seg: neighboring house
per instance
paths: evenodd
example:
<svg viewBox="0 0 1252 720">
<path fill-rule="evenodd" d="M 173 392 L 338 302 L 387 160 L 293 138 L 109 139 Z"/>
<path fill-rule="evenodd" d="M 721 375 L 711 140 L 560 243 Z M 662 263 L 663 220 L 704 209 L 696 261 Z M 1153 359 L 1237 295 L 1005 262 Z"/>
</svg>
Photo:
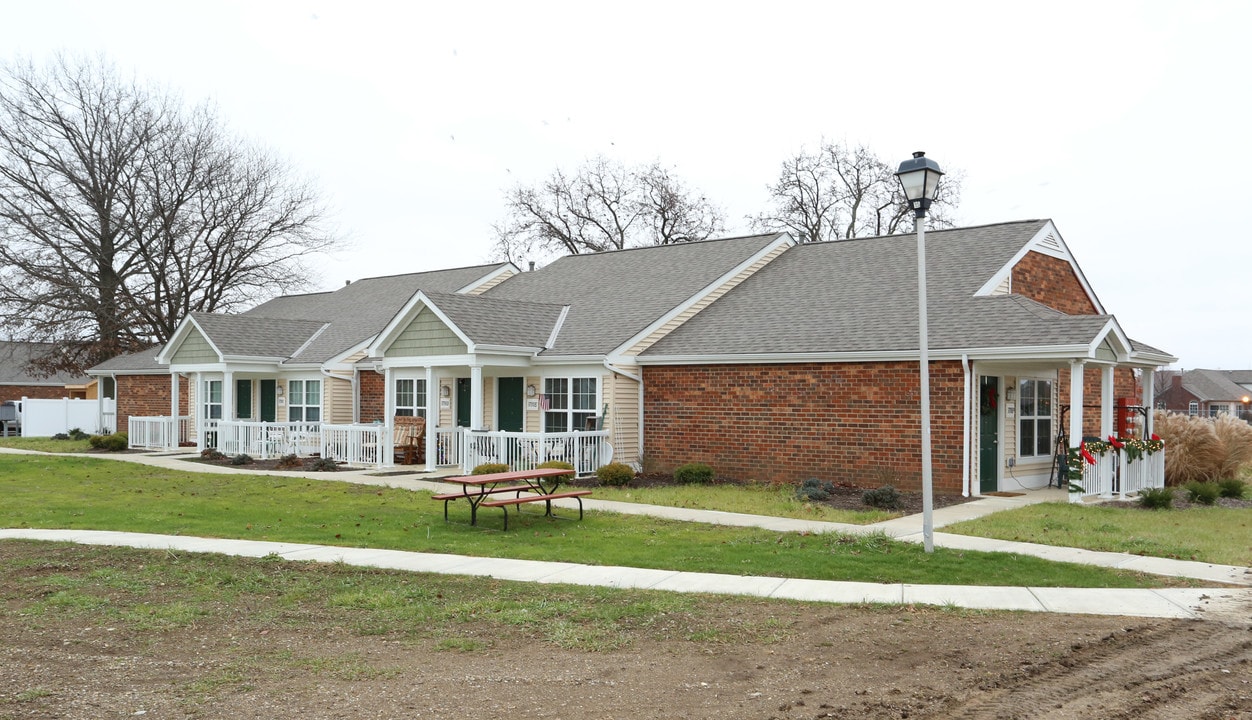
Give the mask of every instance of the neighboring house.
<svg viewBox="0 0 1252 720">
<path fill-rule="evenodd" d="M 56 346 L 46 343 L 0 341 L 0 402 L 20 400 L 24 397 L 35 399 L 88 399 L 96 397 L 96 384 L 92 377 L 85 375 L 78 376 L 64 373 L 58 373 L 48 377 L 40 377 L 30 371 L 29 365 L 32 360 L 41 356 Z"/>
<path fill-rule="evenodd" d="M 660 471 L 691 461 L 708 462 L 722 475 L 768 481 L 816 478 L 917 488 L 920 465 L 915 237 L 906 235 L 799 245 L 784 233 L 564 257 L 539 270 L 521 272 L 510 263 L 363 280 L 331 292 L 278 298 L 240 315 L 192 314 L 151 362 L 167 374 L 165 403 L 173 414 L 170 386 L 190 394 L 191 431 L 202 446 L 257 422 L 320 424 L 328 432 L 359 432 L 357 447 L 379 442 L 395 415 L 425 416 L 428 468 L 492 458 L 519 464 L 560 456 L 593 467 L 611 457 Z M 1051 221 L 1036 220 L 928 233 L 929 316 L 935 487 L 940 492 L 986 492 L 1047 483 L 1059 434 L 1104 436 L 1111 433 L 1115 397 L 1153 406 L 1151 372 L 1176 358 L 1129 338 L 1099 301 Z M 126 404 L 123 375 L 116 372 L 120 417 Z"/>
<path fill-rule="evenodd" d="M 1242 418 L 1249 417 L 1249 406 L 1252 401 L 1252 371 L 1230 371 L 1206 369 L 1194 369 L 1186 371 L 1166 371 L 1166 386 L 1157 399 L 1156 407 L 1193 416 L 1215 417 L 1223 413 Z"/>
</svg>

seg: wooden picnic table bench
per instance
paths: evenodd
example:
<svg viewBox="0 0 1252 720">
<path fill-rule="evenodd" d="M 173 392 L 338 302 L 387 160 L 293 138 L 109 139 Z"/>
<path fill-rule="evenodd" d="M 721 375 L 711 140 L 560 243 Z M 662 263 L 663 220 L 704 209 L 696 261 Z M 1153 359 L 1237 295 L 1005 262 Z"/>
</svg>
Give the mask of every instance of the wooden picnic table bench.
<svg viewBox="0 0 1252 720">
<path fill-rule="evenodd" d="M 508 518 L 508 506 L 541 501 L 545 502 L 545 516 L 552 516 L 552 500 L 566 498 L 577 498 L 581 520 L 583 516 L 582 497 L 591 494 L 590 490 L 558 492 L 562 478 L 572 475 L 572 471 L 561 468 L 542 468 L 538 469 L 444 478 L 443 482 L 461 485 L 461 491 L 432 495 L 432 499 L 444 501 L 445 521 L 448 521 L 448 501 L 463 498 L 469 502 L 471 509 L 471 525 L 476 525 L 478 506 L 501 507 L 504 513 L 504 529 L 507 530 Z M 514 498 L 490 499 L 494 496 L 510 492 L 516 494 Z"/>
</svg>

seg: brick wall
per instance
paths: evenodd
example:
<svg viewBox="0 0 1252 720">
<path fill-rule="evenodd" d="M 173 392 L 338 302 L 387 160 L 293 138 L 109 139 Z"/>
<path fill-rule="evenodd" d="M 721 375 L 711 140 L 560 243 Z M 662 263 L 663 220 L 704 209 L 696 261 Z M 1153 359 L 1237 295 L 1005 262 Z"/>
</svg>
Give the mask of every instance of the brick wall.
<svg viewBox="0 0 1252 720">
<path fill-rule="evenodd" d="M 360 413 L 359 422 L 368 423 L 378 420 L 385 420 L 385 376 L 369 370 L 364 370 L 359 373 Z"/>
<path fill-rule="evenodd" d="M 720 476 L 775 482 L 798 482 L 810 476 L 871 487 L 889 482 L 911 490 L 920 489 L 920 419 L 917 363 L 878 363 L 691 366 L 647 367 L 643 369 L 645 392 L 645 465 L 651 470 L 668 472 L 686 462 L 707 462 Z M 959 362 L 932 362 L 931 370 L 932 446 L 933 479 L 936 492 L 959 493 L 962 481 L 963 374 Z"/>
<path fill-rule="evenodd" d="M 69 393 L 64 386 L 18 385 L 2 385 L 0 389 L 0 402 L 11 401 L 19 401 L 24 397 L 35 399 L 58 399 L 69 397 Z"/>
<path fill-rule="evenodd" d="M 171 411 L 170 390 L 171 386 L 170 375 L 116 375 L 117 417 L 117 431 L 128 432 L 128 417 L 133 416 L 169 416 Z M 188 390 L 193 379 L 181 377 L 179 383 L 180 407 L 180 415 L 192 415 L 188 406 Z"/>
<path fill-rule="evenodd" d="M 1102 369 L 1097 366 L 1085 365 L 1084 369 L 1083 384 L 1084 391 L 1083 436 L 1101 436 L 1101 413 L 1100 406 L 1102 399 Z M 1113 379 L 1114 390 L 1113 394 L 1115 406 L 1117 397 L 1132 398 L 1131 404 L 1138 405 L 1143 397 L 1134 376 L 1132 368 L 1114 368 Z M 1069 405 L 1070 371 L 1068 367 L 1058 370 L 1058 402 L 1062 405 Z M 1068 415 L 1059 429 L 1065 433 L 1069 432 Z"/>
<path fill-rule="evenodd" d="M 1073 315 L 1085 315 L 1096 314 L 1096 308 L 1085 292 L 1072 267 L 1067 261 L 1031 251 L 1016 264 L 1012 271 L 1012 291 L 1059 311 Z"/>
</svg>

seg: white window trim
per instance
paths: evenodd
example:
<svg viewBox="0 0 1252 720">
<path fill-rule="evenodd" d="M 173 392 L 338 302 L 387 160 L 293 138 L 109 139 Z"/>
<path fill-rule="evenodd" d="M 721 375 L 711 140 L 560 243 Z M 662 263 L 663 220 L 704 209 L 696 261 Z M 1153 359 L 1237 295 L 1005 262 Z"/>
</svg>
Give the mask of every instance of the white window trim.
<svg viewBox="0 0 1252 720">
<path fill-rule="evenodd" d="M 542 378 L 543 397 L 550 402 L 553 394 L 549 392 L 549 382 L 554 381 L 566 381 L 564 408 L 554 409 L 542 409 L 540 422 L 544 432 L 567 432 L 573 430 L 584 430 L 585 427 L 579 427 L 575 420 L 576 415 L 584 418 L 583 422 L 585 426 L 585 417 L 598 417 L 600 412 L 603 384 L 600 376 L 571 375 L 546 377 Z M 575 390 L 576 381 L 589 381 L 594 383 L 595 393 L 592 408 L 574 408 Z M 566 430 L 548 430 L 548 421 L 549 415 L 564 414 Z"/>
<path fill-rule="evenodd" d="M 394 406 L 394 412 L 395 416 L 406 415 L 426 418 L 427 402 L 426 378 L 396 377 L 392 386 Z M 413 383 L 413 405 L 400 404 L 400 383 Z M 405 414 L 401 411 L 410 411 Z"/>
<path fill-rule="evenodd" d="M 325 386 L 320 378 L 294 378 L 287 381 L 287 414 L 288 422 L 320 422 L 324 416 Z M 308 383 L 318 383 L 318 400 L 316 404 L 309 404 L 304 402 L 307 392 Z M 296 394 L 292 388 L 292 383 L 301 383 L 300 403 L 296 403 Z M 317 408 L 318 414 L 318 420 L 308 420 L 308 408 Z M 301 408 L 302 419 L 292 420 L 291 415 L 293 408 Z"/>
<path fill-rule="evenodd" d="M 223 403 L 223 379 L 207 379 L 203 381 L 203 398 L 202 407 L 204 419 L 220 421 L 224 419 L 223 412 L 224 408 Z M 217 395 L 217 400 L 213 401 L 213 394 L 212 389 L 215 382 L 218 388 Z M 217 408 L 217 416 L 213 417 L 212 410 L 213 406 Z"/>
<path fill-rule="evenodd" d="M 1022 461 L 1027 462 L 1051 457 L 1056 435 L 1056 402 L 1055 398 L 1056 384 L 1053 378 L 1027 377 L 1017 377 L 1017 426 L 1016 430 L 1017 438 L 1017 455 Z M 1037 383 L 1048 383 L 1048 400 L 1051 411 L 1048 415 L 1033 414 L 1029 415 L 1024 414 L 1025 400 L 1022 385 L 1029 380 Z M 1023 424 L 1028 420 L 1034 423 L 1035 430 L 1032 434 L 1035 438 L 1034 447 L 1030 453 L 1022 452 Z M 1047 449 L 1045 453 L 1038 453 L 1038 422 L 1041 418 L 1049 421 L 1049 429 Z M 1036 407 L 1038 403 L 1038 397 L 1036 392 Z"/>
</svg>

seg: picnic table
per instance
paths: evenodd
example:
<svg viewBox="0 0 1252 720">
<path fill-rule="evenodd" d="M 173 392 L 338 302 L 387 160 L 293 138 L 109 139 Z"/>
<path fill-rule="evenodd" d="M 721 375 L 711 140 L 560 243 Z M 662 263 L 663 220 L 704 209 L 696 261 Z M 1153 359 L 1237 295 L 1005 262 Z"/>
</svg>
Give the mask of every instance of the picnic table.
<svg viewBox="0 0 1252 720">
<path fill-rule="evenodd" d="M 504 513 L 504 529 L 508 530 L 508 506 L 515 506 L 520 509 L 520 505 L 533 502 L 545 502 L 545 516 L 552 516 L 552 500 L 566 498 L 578 499 L 579 519 L 583 519 L 582 497 L 591 494 L 590 490 L 558 492 L 563 478 L 572 475 L 572 470 L 557 468 L 541 468 L 537 469 L 444 478 L 443 482 L 460 485 L 460 491 L 433 495 L 431 499 L 444 501 L 445 522 L 448 522 L 448 502 L 459 499 L 467 499 L 471 509 L 471 525 L 476 525 L 478 507 L 500 507 Z M 500 497 L 513 492 L 513 498 Z"/>
</svg>

